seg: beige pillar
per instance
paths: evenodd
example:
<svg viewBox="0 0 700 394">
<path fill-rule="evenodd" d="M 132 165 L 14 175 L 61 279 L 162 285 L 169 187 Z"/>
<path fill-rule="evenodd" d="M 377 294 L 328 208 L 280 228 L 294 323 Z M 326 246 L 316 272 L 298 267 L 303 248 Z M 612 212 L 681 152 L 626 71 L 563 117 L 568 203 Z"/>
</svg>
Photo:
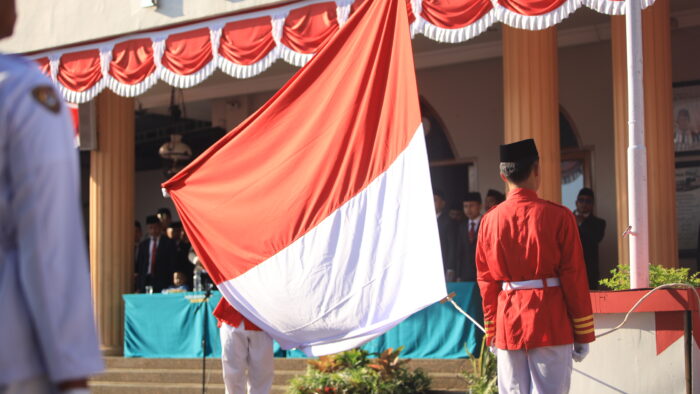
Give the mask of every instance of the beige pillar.
<svg viewBox="0 0 700 394">
<path fill-rule="evenodd" d="M 672 88 L 670 30 L 670 0 L 657 0 L 654 5 L 643 11 L 642 16 L 643 30 L 645 134 L 648 168 L 649 238 L 651 263 L 672 267 L 678 266 L 678 255 L 675 198 L 675 162 L 673 138 Z M 616 161 L 617 205 L 618 230 L 621 234 L 628 224 L 626 157 L 627 135 L 625 28 L 624 17 L 612 17 L 612 35 Z M 629 264 L 628 239 L 619 240 L 620 251 L 619 260 L 621 264 Z"/>
<path fill-rule="evenodd" d="M 561 202 L 561 157 L 559 131 L 557 32 L 555 27 L 540 31 L 520 30 L 503 25 L 504 104 L 504 139 L 506 143 L 528 138 L 534 138 L 539 151 L 542 176 L 542 183 L 538 191 L 539 197 L 556 202 Z"/>
<path fill-rule="evenodd" d="M 91 152 L 89 237 L 91 276 L 94 305 L 102 352 L 106 355 L 121 355 L 123 350 L 123 323 L 124 308 L 121 295 L 131 291 L 133 272 L 134 218 L 134 172 L 135 133 L 134 100 L 120 97 L 106 90 L 96 98 L 98 150 Z"/>
</svg>

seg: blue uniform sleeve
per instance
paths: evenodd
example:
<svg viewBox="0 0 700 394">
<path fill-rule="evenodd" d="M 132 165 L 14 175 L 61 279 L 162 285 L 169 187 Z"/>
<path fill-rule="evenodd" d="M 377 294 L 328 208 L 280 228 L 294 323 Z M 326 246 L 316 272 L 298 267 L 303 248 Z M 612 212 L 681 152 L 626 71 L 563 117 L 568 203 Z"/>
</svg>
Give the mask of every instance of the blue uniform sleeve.
<svg viewBox="0 0 700 394">
<path fill-rule="evenodd" d="M 29 309 L 29 314 L 49 379 L 56 382 L 88 376 L 103 370 L 92 309 L 89 272 L 79 195 L 79 183 L 77 151 L 73 145 L 72 125 L 65 105 L 51 86 L 50 81 L 31 69 L 10 84 L 4 99 L 12 103 L 12 111 L 6 111 L 4 116 L 8 132 L 7 138 L 8 166 L 11 189 L 10 210 L 15 225 L 19 254 L 19 275 L 20 287 Z"/>
</svg>

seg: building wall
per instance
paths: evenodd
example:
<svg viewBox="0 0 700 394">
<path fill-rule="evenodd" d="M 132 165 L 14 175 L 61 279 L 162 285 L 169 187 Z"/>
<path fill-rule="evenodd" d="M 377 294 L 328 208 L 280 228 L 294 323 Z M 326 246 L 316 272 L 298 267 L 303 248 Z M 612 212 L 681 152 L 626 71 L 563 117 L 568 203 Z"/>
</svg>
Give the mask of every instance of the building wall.
<svg viewBox="0 0 700 394">
<path fill-rule="evenodd" d="M 286 1 L 280 0 L 219 0 L 213 1 L 191 0 L 159 0 L 158 8 L 144 8 L 140 6 L 141 0 L 99 1 L 65 1 L 24 0 L 16 2 L 18 18 L 13 37 L 0 42 L 0 51 L 12 53 L 24 53 L 100 39 L 171 25 L 219 16 L 242 10 L 248 10 Z M 95 18 L 96 15 L 109 16 Z"/>
</svg>

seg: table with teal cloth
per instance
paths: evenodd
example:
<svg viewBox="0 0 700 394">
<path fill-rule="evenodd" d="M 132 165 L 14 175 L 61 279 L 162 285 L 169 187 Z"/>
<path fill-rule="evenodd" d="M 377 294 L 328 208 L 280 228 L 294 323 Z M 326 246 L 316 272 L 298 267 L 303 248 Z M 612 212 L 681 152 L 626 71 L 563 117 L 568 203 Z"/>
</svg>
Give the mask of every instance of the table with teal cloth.
<svg viewBox="0 0 700 394">
<path fill-rule="evenodd" d="M 162 358 L 191 358 L 202 357 L 202 334 L 206 327 L 207 342 L 206 357 L 221 357 L 221 348 L 216 319 L 211 314 L 222 295 L 218 292 L 212 292 L 211 297 L 204 303 L 202 293 L 148 294 L 132 294 L 122 295 L 125 302 L 124 357 Z M 428 358 L 449 359 L 469 357 L 467 351 L 477 355 L 482 339 L 482 332 L 464 317 L 449 302 L 444 304 L 437 303 L 416 313 L 386 333 L 365 344 L 363 348 L 372 353 L 403 346 L 402 358 Z M 455 300 L 459 306 L 479 322 L 483 321 L 480 298 L 478 288 L 474 282 L 460 282 L 447 284 L 448 292 L 456 292 Z M 299 350 L 283 350 L 275 343 L 275 357 L 306 357 Z"/>
</svg>

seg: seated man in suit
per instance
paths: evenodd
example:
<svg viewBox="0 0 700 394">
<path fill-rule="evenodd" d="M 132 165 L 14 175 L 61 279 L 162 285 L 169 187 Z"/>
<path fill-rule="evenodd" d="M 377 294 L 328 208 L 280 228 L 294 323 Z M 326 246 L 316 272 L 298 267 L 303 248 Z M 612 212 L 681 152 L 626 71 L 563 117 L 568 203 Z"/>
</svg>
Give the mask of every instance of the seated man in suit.
<svg viewBox="0 0 700 394">
<path fill-rule="evenodd" d="M 139 246 L 137 260 L 136 264 L 137 276 L 136 282 L 137 292 L 145 292 L 146 286 L 152 286 L 155 293 L 159 292 L 168 286 L 175 270 L 175 259 L 176 253 L 173 241 L 162 234 L 162 230 L 161 223 L 155 215 L 150 215 L 146 220 L 147 232 L 148 236 Z"/>
<path fill-rule="evenodd" d="M 456 248 L 456 253 L 457 281 L 476 281 L 476 265 L 475 261 L 476 247 L 481 217 L 481 211 L 482 201 L 480 193 L 476 192 L 467 193 L 463 201 L 463 211 L 467 219 L 460 223 L 457 237 Z"/>
</svg>

